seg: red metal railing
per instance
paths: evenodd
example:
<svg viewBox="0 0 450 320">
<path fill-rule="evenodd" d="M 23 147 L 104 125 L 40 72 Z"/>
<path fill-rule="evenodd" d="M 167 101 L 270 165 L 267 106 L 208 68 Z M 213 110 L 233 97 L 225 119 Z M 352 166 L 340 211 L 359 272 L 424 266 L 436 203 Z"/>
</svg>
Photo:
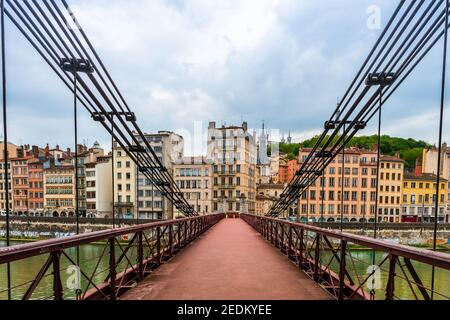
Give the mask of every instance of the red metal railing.
<svg viewBox="0 0 450 320">
<path fill-rule="evenodd" d="M 55 239 L 14 246 L 0 249 L 0 268 L 10 262 L 14 271 L 14 263 L 28 261 L 39 258 L 44 261 L 36 275 L 32 274 L 28 281 L 16 284 L 12 278 L 13 287 L 9 288 L 3 288 L 0 292 L 14 291 L 12 296 L 17 299 L 53 299 L 57 300 L 74 298 L 79 299 L 100 299 L 115 300 L 161 264 L 183 248 L 224 217 L 223 213 L 176 220 L 157 222 L 117 229 L 88 233 L 60 239 Z M 97 256 L 86 260 L 80 259 L 79 248 L 94 244 L 98 245 L 96 251 L 101 253 Z M 66 271 L 73 267 L 80 272 L 75 272 L 77 278 L 64 277 Z M 47 285 L 47 288 L 37 290 L 38 286 Z M 77 279 L 75 287 L 70 285 Z"/>
<path fill-rule="evenodd" d="M 428 287 L 423 278 L 427 278 L 417 272 L 417 268 L 427 268 L 427 274 L 431 274 L 433 267 L 436 274 L 440 274 L 440 278 L 448 282 L 450 278 L 450 254 L 421 249 L 392 243 L 382 240 L 320 228 L 309 225 L 273 218 L 245 214 L 241 214 L 242 218 L 263 236 L 292 260 L 311 278 L 318 283 L 337 299 L 404 299 L 428 300 L 433 299 L 450 299 L 450 286 L 445 283 L 433 290 Z M 361 249 L 369 250 L 371 258 L 367 261 L 357 257 Z M 402 289 L 402 295 L 396 292 L 397 287 Z"/>
</svg>

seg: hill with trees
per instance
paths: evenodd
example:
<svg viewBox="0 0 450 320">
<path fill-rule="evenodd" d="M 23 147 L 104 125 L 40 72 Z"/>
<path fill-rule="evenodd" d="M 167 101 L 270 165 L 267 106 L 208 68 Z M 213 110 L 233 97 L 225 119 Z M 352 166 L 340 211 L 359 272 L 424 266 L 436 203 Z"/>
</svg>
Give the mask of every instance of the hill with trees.
<svg viewBox="0 0 450 320">
<path fill-rule="evenodd" d="M 425 148 L 431 147 L 431 145 L 421 140 L 416 140 L 411 138 L 407 139 L 396 137 L 392 137 L 384 134 L 381 138 L 381 144 L 380 148 L 382 154 L 393 155 L 400 152 L 400 156 L 405 162 L 406 169 L 410 169 L 414 168 L 416 159 L 422 157 L 422 150 Z M 280 152 L 285 153 L 289 159 L 293 159 L 298 156 L 300 145 L 307 148 L 314 147 L 320 136 L 316 136 L 300 143 L 290 143 L 292 144 L 281 143 L 279 147 Z M 369 136 L 357 136 L 353 138 L 348 145 L 350 147 L 357 147 L 363 149 L 375 149 L 377 142 L 377 135 L 373 135 Z M 333 140 L 336 140 L 340 137 L 338 136 Z"/>
</svg>

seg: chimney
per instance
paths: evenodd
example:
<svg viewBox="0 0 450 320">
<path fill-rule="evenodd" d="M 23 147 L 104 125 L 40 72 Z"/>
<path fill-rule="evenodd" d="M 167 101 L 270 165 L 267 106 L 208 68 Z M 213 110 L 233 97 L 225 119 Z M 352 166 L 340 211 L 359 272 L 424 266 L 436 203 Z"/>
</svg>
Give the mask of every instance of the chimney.
<svg viewBox="0 0 450 320">
<path fill-rule="evenodd" d="M 70 158 L 71 155 L 71 148 L 67 148 L 67 153 Z"/>
<path fill-rule="evenodd" d="M 247 132 L 248 128 L 248 124 L 245 120 L 242 124 L 242 128 L 244 129 L 244 132 Z"/>
<path fill-rule="evenodd" d="M 45 149 L 45 156 L 47 159 L 50 155 L 50 150 L 49 152 L 50 148 L 49 150 L 49 145 L 47 142 Z"/>
<path fill-rule="evenodd" d="M 39 148 L 38 146 L 34 146 L 33 144 L 32 148 L 31 153 L 34 158 L 38 158 L 39 156 Z"/>
<path fill-rule="evenodd" d="M 212 121 L 210 122 L 209 123 L 209 124 L 208 128 L 211 129 L 215 129 L 216 127 L 216 123 Z"/>
<path fill-rule="evenodd" d="M 422 162 L 420 158 L 418 158 L 416 159 L 414 175 L 417 177 L 422 176 Z"/>
<path fill-rule="evenodd" d="M 79 144 L 77 146 L 77 150 L 78 154 L 82 154 L 85 150 L 85 147 L 83 145 Z"/>
</svg>

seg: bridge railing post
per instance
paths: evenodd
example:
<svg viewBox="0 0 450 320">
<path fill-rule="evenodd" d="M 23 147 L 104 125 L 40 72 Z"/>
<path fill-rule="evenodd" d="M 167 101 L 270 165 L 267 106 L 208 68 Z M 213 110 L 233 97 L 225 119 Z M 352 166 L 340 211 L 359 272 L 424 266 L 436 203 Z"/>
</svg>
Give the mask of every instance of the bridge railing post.
<svg viewBox="0 0 450 320">
<path fill-rule="evenodd" d="M 143 232 L 141 231 L 139 232 L 138 233 L 138 257 L 137 255 L 138 261 L 138 268 L 139 278 L 142 280 L 144 277 L 144 269 L 143 262 L 144 258 L 143 249 Z"/>
<path fill-rule="evenodd" d="M 61 278 L 60 266 L 60 262 L 61 252 L 57 252 L 53 253 L 52 257 L 53 271 L 53 282 L 54 300 L 62 300 L 63 298 L 63 290 Z"/>
<path fill-rule="evenodd" d="M 188 221 L 184 222 L 184 242 L 183 246 L 186 246 L 187 244 L 188 228 L 188 222 L 186 222 Z"/>
<path fill-rule="evenodd" d="M 289 236 L 288 241 L 287 252 L 286 252 L 289 259 L 291 258 L 292 248 L 292 236 L 293 238 L 292 226 L 289 226 Z"/>
<path fill-rule="evenodd" d="M 394 299 L 395 285 L 395 279 L 396 273 L 395 273 L 397 261 L 398 261 L 398 256 L 390 254 L 389 257 L 389 270 L 388 279 L 386 287 L 386 300 L 392 300 Z"/>
<path fill-rule="evenodd" d="M 314 261 L 314 280 L 317 281 L 319 280 L 319 271 L 320 253 L 320 249 L 321 235 L 317 233 L 316 236 L 316 243 Z"/>
<path fill-rule="evenodd" d="M 162 238 L 161 232 L 161 228 L 159 227 L 157 227 L 157 237 L 156 242 L 157 260 L 157 265 L 160 265 L 161 263 L 161 236 Z"/>
<path fill-rule="evenodd" d="M 300 247 L 299 248 L 299 266 L 302 270 L 303 268 L 303 261 L 304 243 L 304 231 L 303 227 L 300 231 L 300 237 L 299 242 Z"/>
<path fill-rule="evenodd" d="M 346 268 L 346 257 L 347 241 L 341 239 L 341 251 L 340 258 L 339 279 L 339 292 L 338 299 L 343 301 L 344 297 L 345 280 Z"/>
<path fill-rule="evenodd" d="M 115 238 L 113 237 L 108 240 L 109 242 L 109 251 L 110 249 L 109 256 L 109 263 L 110 283 L 110 300 L 116 300 L 116 270 L 115 249 Z"/>
<path fill-rule="evenodd" d="M 182 225 L 183 224 L 179 223 L 177 225 L 177 236 L 178 240 L 177 251 L 181 250 L 182 243 L 181 232 Z"/>
<path fill-rule="evenodd" d="M 169 228 L 169 254 L 171 258 L 173 255 L 174 248 L 173 237 L 173 225 L 170 225 Z"/>
</svg>

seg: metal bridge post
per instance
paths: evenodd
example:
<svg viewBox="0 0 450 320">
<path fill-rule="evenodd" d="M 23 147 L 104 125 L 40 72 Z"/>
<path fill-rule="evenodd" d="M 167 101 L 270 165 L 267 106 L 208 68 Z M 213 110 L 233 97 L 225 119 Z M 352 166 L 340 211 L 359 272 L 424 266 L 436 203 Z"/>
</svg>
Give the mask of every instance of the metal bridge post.
<svg viewBox="0 0 450 320">
<path fill-rule="evenodd" d="M 157 227 L 157 239 L 156 243 L 157 255 L 157 264 L 160 265 L 161 263 L 161 232 L 161 228 L 159 227 Z"/>
<path fill-rule="evenodd" d="M 346 268 L 346 255 L 347 241 L 341 239 L 341 250 L 340 259 L 339 280 L 339 294 L 338 299 L 343 301 L 344 297 L 344 290 L 345 286 L 344 284 L 345 280 Z"/>
<path fill-rule="evenodd" d="M 316 245 L 315 250 L 314 274 L 314 280 L 317 281 L 319 280 L 319 269 L 320 251 L 320 246 L 321 236 L 320 234 L 316 234 Z"/>
<path fill-rule="evenodd" d="M 280 224 L 281 229 L 280 242 L 281 242 L 280 245 L 280 249 L 283 253 L 285 249 L 284 238 L 284 233 L 285 229 L 284 224 Z"/>
<path fill-rule="evenodd" d="M 182 225 L 181 224 L 177 224 L 177 228 L 178 240 L 177 251 L 181 250 L 182 243 L 181 232 Z"/>
<path fill-rule="evenodd" d="M 388 280 L 386 288 L 386 300 L 393 300 L 394 296 L 395 286 L 395 278 L 396 274 L 395 271 L 398 258 L 397 256 L 390 254 L 389 259 L 389 269 Z"/>
<path fill-rule="evenodd" d="M 299 256 L 299 267 L 303 269 L 303 260 L 304 242 L 303 243 L 304 235 L 304 229 L 301 229 L 300 232 L 300 236 L 299 243 L 300 241 Z"/>
<path fill-rule="evenodd" d="M 138 234 L 138 268 L 139 276 L 141 280 L 144 278 L 144 274 L 143 259 L 144 259 L 143 254 L 143 233 L 141 230 Z"/>
<path fill-rule="evenodd" d="M 60 267 L 60 260 L 61 252 L 56 252 L 52 254 L 53 274 L 53 282 L 54 300 L 62 300 L 63 298 L 63 290 L 61 278 Z"/>
<path fill-rule="evenodd" d="M 292 250 L 291 251 L 292 245 L 292 236 L 293 238 L 292 226 L 289 226 L 289 234 L 288 243 L 287 252 L 286 252 L 289 259 L 291 258 L 291 254 Z"/>
<path fill-rule="evenodd" d="M 173 241 L 173 225 L 170 225 L 169 228 L 169 246 L 170 250 L 169 248 L 170 257 L 174 256 L 173 255 L 174 246 Z"/>
<path fill-rule="evenodd" d="M 188 236 L 187 231 L 188 224 L 187 220 L 184 224 L 184 242 L 183 246 L 186 246 L 187 244 L 187 234 Z"/>
<path fill-rule="evenodd" d="M 109 263 L 110 281 L 110 289 L 111 291 L 110 296 L 110 300 L 116 300 L 116 270 L 115 249 L 115 239 L 114 237 L 109 239 L 110 255 Z"/>
</svg>

